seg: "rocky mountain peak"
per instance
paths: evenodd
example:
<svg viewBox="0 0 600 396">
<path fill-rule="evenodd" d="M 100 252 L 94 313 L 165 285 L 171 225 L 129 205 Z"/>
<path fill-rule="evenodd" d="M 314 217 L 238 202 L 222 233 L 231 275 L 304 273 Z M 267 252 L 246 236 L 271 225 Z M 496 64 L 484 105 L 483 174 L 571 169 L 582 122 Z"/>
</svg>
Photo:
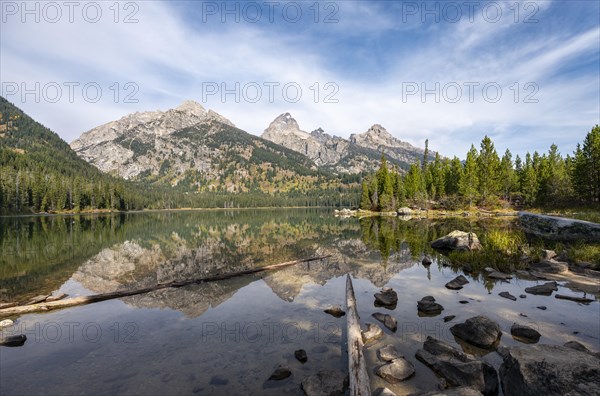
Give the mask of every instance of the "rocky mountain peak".
<svg viewBox="0 0 600 396">
<path fill-rule="evenodd" d="M 176 110 L 193 114 L 198 116 L 202 116 L 206 114 L 206 109 L 199 103 L 195 101 L 191 100 L 185 100 L 177 107 L 174 109 Z"/>
<path fill-rule="evenodd" d="M 307 139 L 310 135 L 306 132 L 301 130 L 297 122 L 291 115 L 289 112 L 287 112 L 280 115 L 273 120 L 265 131 L 263 132 L 262 137 L 268 140 L 274 141 L 280 144 L 282 144 L 278 142 L 278 136 L 287 135 L 293 134 L 302 139 Z"/>
</svg>

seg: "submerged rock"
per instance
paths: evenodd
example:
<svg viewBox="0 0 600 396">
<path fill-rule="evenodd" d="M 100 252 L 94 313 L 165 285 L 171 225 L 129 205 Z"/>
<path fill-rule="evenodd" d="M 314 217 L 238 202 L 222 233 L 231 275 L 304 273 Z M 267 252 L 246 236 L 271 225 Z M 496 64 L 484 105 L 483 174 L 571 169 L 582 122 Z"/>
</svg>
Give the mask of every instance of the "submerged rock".
<svg viewBox="0 0 600 396">
<path fill-rule="evenodd" d="M 503 362 L 499 371 L 502 387 L 505 395 L 600 395 L 600 360 L 584 352 L 561 346 L 540 344 L 541 345 L 522 346 L 507 348 L 503 354 Z"/>
<path fill-rule="evenodd" d="M 537 343 L 542 335 L 538 331 L 528 326 L 515 323 L 512 324 L 511 331 L 511 335 L 519 341 L 526 343 Z"/>
<path fill-rule="evenodd" d="M 4 337 L 0 337 L 0 346 L 13 347 L 18 347 L 23 346 L 27 339 L 27 336 L 23 334 L 19 335 L 12 335 Z"/>
<path fill-rule="evenodd" d="M 427 296 L 418 301 L 417 304 L 418 312 L 427 315 L 434 315 L 432 316 L 438 315 L 444 310 L 443 306 L 435 302 L 435 298 L 431 296 Z"/>
<path fill-rule="evenodd" d="M 510 292 L 504 291 L 499 293 L 499 296 L 515 301 L 517 300 L 517 298 L 509 293 Z"/>
<path fill-rule="evenodd" d="M 469 251 L 474 250 L 480 250 L 482 247 L 476 234 L 456 230 L 443 237 L 431 242 L 431 247 L 436 249 L 447 250 Z"/>
<path fill-rule="evenodd" d="M 379 306 L 384 307 L 390 309 L 395 309 L 398 301 L 397 293 L 393 290 L 389 288 L 384 288 L 379 292 L 374 294 L 375 300 L 375 306 Z"/>
<path fill-rule="evenodd" d="M 343 372 L 332 370 L 324 370 L 304 378 L 301 383 L 302 388 L 307 396 L 343 396 L 348 387 L 348 377 Z"/>
<path fill-rule="evenodd" d="M 269 378 L 269 380 L 272 380 L 277 381 L 282 380 L 291 376 L 291 371 L 286 367 L 282 367 L 280 366 L 275 370 Z"/>
<path fill-rule="evenodd" d="M 547 239 L 559 241 L 596 241 L 600 240 L 600 224 L 585 221 L 553 216 L 542 215 L 525 212 L 519 212 L 519 216 L 520 222 L 526 233 L 531 234 Z"/>
<path fill-rule="evenodd" d="M 395 359 L 402 358 L 404 357 L 395 347 L 394 345 L 390 344 L 387 345 L 377 350 L 377 354 L 378 358 L 382 361 L 389 362 Z"/>
<path fill-rule="evenodd" d="M 550 296 L 553 292 L 558 290 L 558 286 L 557 283 L 553 281 L 554 282 L 548 282 L 544 284 L 525 288 L 525 292 L 530 294 Z"/>
<path fill-rule="evenodd" d="M 403 358 L 397 358 L 388 363 L 383 365 L 376 370 L 376 374 L 390 383 L 397 383 L 405 380 L 411 377 L 415 374 L 415 370 L 413 365 L 409 362 Z"/>
<path fill-rule="evenodd" d="M 305 363 L 307 360 L 307 354 L 305 350 L 303 349 L 299 349 L 301 350 L 296 350 L 294 353 L 295 358 L 302 363 Z"/>
<path fill-rule="evenodd" d="M 388 314 L 385 314 L 377 312 L 372 314 L 373 317 L 384 324 L 385 327 L 394 332 L 397 330 L 397 320 Z"/>
<path fill-rule="evenodd" d="M 497 374 L 495 368 L 485 361 L 478 359 L 459 350 L 447 343 L 429 336 L 425 342 L 422 349 L 418 350 L 415 356 L 423 363 L 432 369 L 436 374 L 444 379 L 450 386 L 455 387 L 466 386 L 471 387 L 481 392 L 485 395 L 497 395 L 499 386 Z"/>
<path fill-rule="evenodd" d="M 456 277 L 456 278 L 449 282 L 445 284 L 445 287 L 452 290 L 458 290 L 462 289 L 464 285 L 469 283 L 469 281 L 462 275 L 460 275 Z"/>
<path fill-rule="evenodd" d="M 468 319 L 463 323 L 456 324 L 450 328 L 451 333 L 456 337 L 472 345 L 486 349 L 490 349 L 496 346 L 502 334 L 498 324 L 485 316 L 477 316 Z"/>
<path fill-rule="evenodd" d="M 339 318 L 345 315 L 346 314 L 345 311 L 342 310 L 340 306 L 336 305 L 337 306 L 334 306 L 324 310 L 324 312 L 333 316 L 337 318 Z"/>
<path fill-rule="evenodd" d="M 369 323 L 366 323 L 368 329 L 367 330 L 362 332 L 362 336 L 364 344 L 366 345 L 366 344 L 374 342 L 379 339 L 384 335 L 383 331 L 378 325 Z"/>
<path fill-rule="evenodd" d="M 374 391 L 372 396 L 396 396 L 396 394 L 387 388 L 380 388 L 382 387 L 378 388 Z"/>
</svg>

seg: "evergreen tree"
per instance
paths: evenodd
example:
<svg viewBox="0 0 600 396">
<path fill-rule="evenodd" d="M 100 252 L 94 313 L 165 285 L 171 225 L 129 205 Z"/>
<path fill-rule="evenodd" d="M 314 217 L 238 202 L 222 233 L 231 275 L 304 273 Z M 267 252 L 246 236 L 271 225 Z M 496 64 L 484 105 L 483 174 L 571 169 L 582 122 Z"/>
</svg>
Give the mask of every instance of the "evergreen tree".
<svg viewBox="0 0 600 396">
<path fill-rule="evenodd" d="M 589 202 L 600 202 L 600 126 L 596 125 L 586 136 L 582 147 L 578 145 L 573 162 L 573 173 L 572 171 L 573 184 L 577 193 L 582 200 Z"/>
<path fill-rule="evenodd" d="M 489 137 L 485 136 L 481 143 L 481 148 L 477 162 L 479 181 L 479 192 L 484 202 L 488 198 L 498 193 L 499 189 L 499 184 L 498 173 L 500 162 L 493 143 Z"/>
<path fill-rule="evenodd" d="M 428 139 L 426 139 L 425 142 L 425 147 L 423 155 L 422 166 L 422 170 L 424 174 L 426 170 L 427 169 L 429 153 L 428 144 Z"/>
<path fill-rule="evenodd" d="M 511 194 L 514 190 L 516 183 L 517 183 L 515 170 L 513 169 L 512 155 L 509 149 L 507 149 L 501 160 L 499 172 L 499 179 L 502 191 L 502 195 L 504 199 L 510 201 Z"/>
<path fill-rule="evenodd" d="M 473 205 L 473 201 L 476 199 L 478 190 L 477 186 L 479 182 L 477 160 L 478 162 L 478 154 L 473 144 L 469 151 L 464 165 L 463 174 L 460 181 L 459 191 L 461 195 L 467 199 L 470 207 Z"/>
<path fill-rule="evenodd" d="M 461 180 L 463 173 L 463 167 L 461 162 L 459 158 L 455 156 L 451 161 L 449 167 L 447 168 L 445 180 L 446 184 L 445 190 L 448 195 L 455 195 L 459 193 L 459 188 Z"/>
<path fill-rule="evenodd" d="M 366 180 L 362 180 L 362 190 L 360 204 L 360 208 L 364 210 L 371 210 L 371 201 L 370 197 L 368 184 Z"/>
</svg>

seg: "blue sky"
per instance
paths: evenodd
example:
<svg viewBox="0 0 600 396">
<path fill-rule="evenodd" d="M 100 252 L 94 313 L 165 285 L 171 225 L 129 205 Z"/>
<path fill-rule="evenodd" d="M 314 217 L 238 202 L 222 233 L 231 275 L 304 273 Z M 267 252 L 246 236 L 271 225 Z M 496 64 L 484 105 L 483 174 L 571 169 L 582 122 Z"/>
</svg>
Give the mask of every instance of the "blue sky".
<svg viewBox="0 0 600 396">
<path fill-rule="evenodd" d="M 240 128 L 259 135 L 277 115 L 289 111 L 307 132 L 322 126 L 326 132 L 344 137 L 365 131 L 375 122 L 383 125 L 396 137 L 419 146 L 428 138 L 432 149 L 463 158 L 471 143 L 478 145 L 484 135 L 491 135 L 499 152 L 545 151 L 555 142 L 563 154 L 571 153 L 593 125 L 600 123 L 600 1 L 507 1 L 441 2 L 401 1 L 216 2 L 183 1 L 179 2 L 140 1 L 136 2 L 77 2 L 71 10 L 62 3 L 29 2 L 24 10 L 22 2 L 1 1 L 0 74 L 2 95 L 70 142 L 89 129 L 132 112 L 171 108 L 191 98 L 229 118 Z M 23 87 L 38 94 L 23 95 Z"/>
</svg>

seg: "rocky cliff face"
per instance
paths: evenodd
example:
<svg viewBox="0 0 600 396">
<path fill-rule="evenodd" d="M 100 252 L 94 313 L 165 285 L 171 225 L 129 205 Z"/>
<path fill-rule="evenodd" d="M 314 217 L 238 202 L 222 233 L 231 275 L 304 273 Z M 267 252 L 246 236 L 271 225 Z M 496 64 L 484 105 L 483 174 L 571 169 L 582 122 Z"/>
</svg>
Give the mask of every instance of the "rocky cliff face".
<svg viewBox="0 0 600 396">
<path fill-rule="evenodd" d="M 284 113 L 276 118 L 263 133 L 262 137 L 275 143 L 285 146 L 306 156 L 314 162 L 317 166 L 330 168 L 339 173 L 359 173 L 365 171 L 371 171 L 377 168 L 379 163 L 381 152 L 383 152 L 402 167 L 407 167 L 417 158 L 422 158 L 423 150 L 417 148 L 392 136 L 385 128 L 378 124 L 373 125 L 368 131 L 360 134 L 352 134 L 348 140 L 327 134 L 320 128 L 310 133 L 301 130 L 296 120 L 288 113 Z"/>
</svg>

